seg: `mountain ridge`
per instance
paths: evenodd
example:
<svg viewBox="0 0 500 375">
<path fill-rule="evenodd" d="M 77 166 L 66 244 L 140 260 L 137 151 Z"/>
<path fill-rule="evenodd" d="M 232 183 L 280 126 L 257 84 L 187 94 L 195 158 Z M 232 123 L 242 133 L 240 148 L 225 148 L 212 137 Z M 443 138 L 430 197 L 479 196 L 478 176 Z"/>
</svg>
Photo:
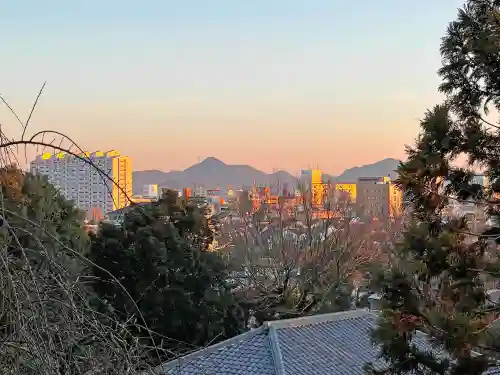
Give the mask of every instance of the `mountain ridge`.
<svg viewBox="0 0 500 375">
<path fill-rule="evenodd" d="M 250 186 L 254 183 L 260 185 L 274 185 L 278 183 L 294 188 L 298 178 L 283 170 L 267 173 L 259 170 L 249 165 L 235 165 L 227 164 L 214 157 L 209 157 L 191 166 L 182 171 L 176 170 L 165 172 L 156 169 L 137 171 L 133 172 L 133 189 L 134 193 L 140 194 L 144 185 L 157 184 L 161 187 L 168 187 L 174 189 L 180 189 L 197 185 L 209 188 L 237 188 L 243 186 Z M 353 167 L 347 169 L 338 176 L 324 175 L 324 181 L 354 182 L 360 177 L 374 177 L 390 175 L 395 175 L 395 170 L 401 161 L 393 158 L 387 158 L 374 163 Z"/>
</svg>

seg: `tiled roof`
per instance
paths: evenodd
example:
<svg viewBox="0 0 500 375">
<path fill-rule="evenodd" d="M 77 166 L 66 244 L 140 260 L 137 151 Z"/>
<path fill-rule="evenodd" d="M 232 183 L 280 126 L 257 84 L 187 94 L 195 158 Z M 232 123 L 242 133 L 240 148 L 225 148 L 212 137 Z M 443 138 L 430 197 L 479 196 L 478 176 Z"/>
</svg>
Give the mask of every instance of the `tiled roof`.
<svg viewBox="0 0 500 375">
<path fill-rule="evenodd" d="M 370 338 L 370 330 L 375 327 L 377 316 L 368 310 L 354 310 L 346 312 L 269 322 L 259 328 L 173 361 L 164 364 L 155 370 L 155 374 L 162 375 L 359 375 L 365 375 L 363 368 L 366 362 L 377 362 L 378 349 L 372 345 Z M 415 344 L 423 349 L 433 349 L 423 335 L 415 337 Z M 488 375 L 500 374 L 500 369 L 489 370 Z"/>
<path fill-rule="evenodd" d="M 286 375 L 305 374 L 357 374 L 357 368 L 360 374 L 364 373 L 362 367 L 367 361 L 375 361 L 377 354 L 370 342 L 369 336 L 370 330 L 375 322 L 375 316 L 366 314 L 367 315 L 338 320 L 333 323 L 328 321 L 314 324 L 291 327 L 284 329 L 276 329 L 277 336 Z"/>
<path fill-rule="evenodd" d="M 169 375 L 173 374 L 178 375 L 210 375 L 214 374 L 221 375 L 276 375 L 274 367 L 274 363 L 268 337 L 267 330 L 262 328 L 251 331 L 228 340 L 165 364 L 157 368 L 155 373 Z"/>
</svg>

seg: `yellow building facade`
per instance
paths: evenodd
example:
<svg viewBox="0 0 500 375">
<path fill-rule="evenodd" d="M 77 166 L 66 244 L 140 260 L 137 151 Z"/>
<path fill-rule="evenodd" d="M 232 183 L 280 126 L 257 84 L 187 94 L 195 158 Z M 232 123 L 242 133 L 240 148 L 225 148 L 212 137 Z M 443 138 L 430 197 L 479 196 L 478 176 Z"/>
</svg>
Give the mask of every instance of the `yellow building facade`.
<svg viewBox="0 0 500 375">
<path fill-rule="evenodd" d="M 109 156 L 113 156 L 112 165 L 112 171 L 111 176 L 114 182 L 112 186 L 113 206 L 113 211 L 127 206 L 130 204 L 130 200 L 132 196 L 132 163 L 130 157 L 117 155 L 106 155 Z"/>
<path fill-rule="evenodd" d="M 314 184 L 321 184 L 322 182 L 322 171 L 318 169 L 315 169 L 311 170 L 311 183 Z"/>
<path fill-rule="evenodd" d="M 350 195 L 349 196 L 352 202 L 356 201 L 357 191 L 357 187 L 356 183 L 337 183 L 339 184 L 335 184 L 335 189 L 336 191 L 345 192 Z"/>
<path fill-rule="evenodd" d="M 321 206 L 324 201 L 325 191 L 324 186 L 322 182 L 322 171 L 318 169 L 314 169 L 310 171 L 310 182 L 311 186 L 312 206 Z"/>
<path fill-rule="evenodd" d="M 132 204 L 133 203 L 139 204 L 142 203 L 150 203 L 154 200 L 151 198 L 139 196 L 132 196 L 130 200 Z"/>
<path fill-rule="evenodd" d="M 403 211 L 403 193 L 397 186 L 392 183 L 389 183 L 389 212 L 391 217 L 398 217 L 402 215 Z"/>
</svg>

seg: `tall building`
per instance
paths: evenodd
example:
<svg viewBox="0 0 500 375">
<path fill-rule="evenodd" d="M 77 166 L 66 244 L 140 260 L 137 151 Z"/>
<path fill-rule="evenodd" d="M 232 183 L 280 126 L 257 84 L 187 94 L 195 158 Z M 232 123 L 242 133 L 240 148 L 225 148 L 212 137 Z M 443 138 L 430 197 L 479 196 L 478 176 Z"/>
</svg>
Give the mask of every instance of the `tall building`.
<svg viewBox="0 0 500 375">
<path fill-rule="evenodd" d="M 308 170 L 302 170 L 301 173 L 301 182 L 308 185 L 311 184 L 321 184 L 322 182 L 322 174 L 321 170 L 317 169 L 310 169 Z"/>
<path fill-rule="evenodd" d="M 357 194 L 356 203 L 359 209 L 360 213 L 368 217 L 386 218 L 398 216 L 402 215 L 403 194 L 391 181 L 389 177 L 377 177 L 375 178 L 359 178 L 358 181 L 356 191 Z"/>
<path fill-rule="evenodd" d="M 301 182 L 306 190 L 310 190 L 311 194 L 311 200 L 313 206 L 322 206 L 323 204 L 325 194 L 324 190 L 324 186 L 322 180 L 322 174 L 321 170 L 317 169 L 310 170 L 301 170 Z"/>
<path fill-rule="evenodd" d="M 93 153 L 86 152 L 80 155 L 83 158 L 88 158 L 92 161 L 92 165 L 72 155 L 61 152 L 55 154 L 47 153 L 37 156 L 35 160 L 30 163 L 30 171 L 34 174 L 47 176 L 49 181 L 58 188 L 66 199 L 74 201 L 77 207 L 88 212 L 94 212 L 98 209 L 105 213 L 120 209 L 130 204 L 129 199 L 132 195 L 132 166 L 130 157 L 122 156 L 118 151 L 112 150 L 107 152 L 97 151 Z M 104 172 L 109 178 L 103 175 L 100 171 Z M 99 172 L 94 166 L 100 169 Z"/>
</svg>

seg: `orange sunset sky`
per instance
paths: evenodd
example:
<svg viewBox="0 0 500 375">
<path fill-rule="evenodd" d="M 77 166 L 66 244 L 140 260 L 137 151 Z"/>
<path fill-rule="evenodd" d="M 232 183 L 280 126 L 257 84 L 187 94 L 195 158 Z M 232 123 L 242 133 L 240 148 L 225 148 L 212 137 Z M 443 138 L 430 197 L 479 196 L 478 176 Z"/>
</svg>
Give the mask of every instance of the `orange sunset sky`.
<svg viewBox="0 0 500 375">
<path fill-rule="evenodd" d="M 318 166 L 326 172 L 336 174 L 352 166 L 371 163 L 387 157 L 403 158 L 405 143 L 411 143 L 418 133 L 418 121 L 427 109 L 442 100 L 436 89 L 439 83 L 436 72 L 440 65 L 439 44 L 449 21 L 453 20 L 462 1 L 448 0 L 436 1 L 422 0 L 416 10 L 410 2 L 396 0 L 351 2 L 320 0 L 214 1 L 210 6 L 203 0 L 182 2 L 166 1 L 49 2 L 40 18 L 36 3 L 20 0 L 8 5 L 0 17 L 0 32 L 10 37 L 3 43 L 0 76 L 0 92 L 25 120 L 42 82 L 48 81 L 27 133 L 45 129 L 62 131 L 76 140 L 83 149 L 90 151 L 116 149 L 133 158 L 134 170 L 153 169 L 168 170 L 186 168 L 200 159 L 213 156 L 229 164 L 248 164 L 268 172 L 282 168 L 294 174 L 309 166 Z M 0 124 L 9 137 L 20 137 L 21 128 L 5 106 L 0 106 Z M 28 161 L 38 152 L 32 148 L 28 153 Z"/>
</svg>

